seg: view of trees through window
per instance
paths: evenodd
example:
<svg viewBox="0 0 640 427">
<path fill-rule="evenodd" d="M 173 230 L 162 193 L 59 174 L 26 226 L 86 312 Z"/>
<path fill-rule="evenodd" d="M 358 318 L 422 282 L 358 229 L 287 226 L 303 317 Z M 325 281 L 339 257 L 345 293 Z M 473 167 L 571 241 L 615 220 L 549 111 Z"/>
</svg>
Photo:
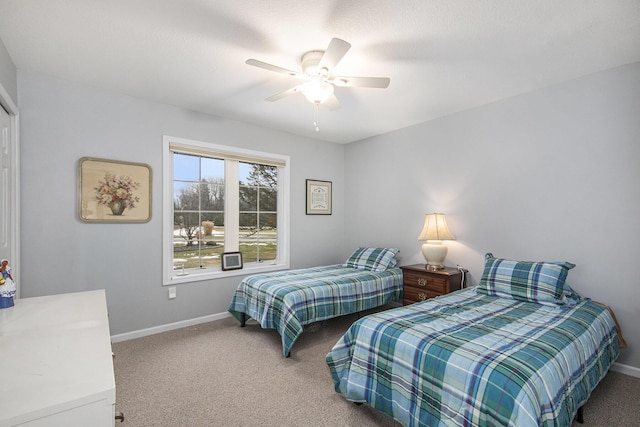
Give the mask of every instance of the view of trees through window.
<svg viewBox="0 0 640 427">
<path fill-rule="evenodd" d="M 237 164 L 238 179 L 237 188 L 233 188 L 232 194 L 238 193 L 237 201 L 224 197 L 228 187 L 225 176 L 225 160 L 178 153 L 174 153 L 174 191 L 173 264 L 176 271 L 220 265 L 220 256 L 225 250 L 225 233 L 232 233 L 236 236 L 244 263 L 274 260 L 277 255 L 277 230 L 278 168 L 274 166 L 242 162 L 233 162 L 234 168 Z M 238 213 L 238 230 L 225 230 L 225 204 L 229 209 L 234 202 L 238 207 L 229 211 Z"/>
</svg>

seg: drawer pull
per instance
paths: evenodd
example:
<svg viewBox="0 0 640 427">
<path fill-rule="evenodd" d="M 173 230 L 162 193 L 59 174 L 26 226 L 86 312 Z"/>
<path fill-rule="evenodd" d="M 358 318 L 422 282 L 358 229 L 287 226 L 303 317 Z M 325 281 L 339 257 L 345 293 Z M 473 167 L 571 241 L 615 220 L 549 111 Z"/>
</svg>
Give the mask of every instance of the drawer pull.
<svg viewBox="0 0 640 427">
<path fill-rule="evenodd" d="M 419 286 L 426 286 L 427 284 L 427 279 L 423 278 L 419 278 L 417 282 Z"/>
<path fill-rule="evenodd" d="M 418 298 L 422 301 L 427 300 L 425 299 L 429 299 L 428 298 L 427 294 L 423 292 L 419 292 L 418 294 Z"/>
</svg>

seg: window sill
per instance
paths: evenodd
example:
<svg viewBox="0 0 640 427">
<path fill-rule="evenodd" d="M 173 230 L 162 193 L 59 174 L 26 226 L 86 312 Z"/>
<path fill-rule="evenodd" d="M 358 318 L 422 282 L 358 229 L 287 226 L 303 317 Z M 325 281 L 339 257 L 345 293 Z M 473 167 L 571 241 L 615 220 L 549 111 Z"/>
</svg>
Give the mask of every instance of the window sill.
<svg viewBox="0 0 640 427">
<path fill-rule="evenodd" d="M 273 264 L 254 263 L 250 264 L 246 264 L 242 269 L 224 271 L 211 269 L 203 269 L 201 272 L 193 271 L 184 275 L 176 275 L 164 281 L 163 286 L 167 286 L 201 281 L 221 279 L 230 277 L 251 275 L 261 273 L 285 270 L 289 268 L 289 264 Z"/>
</svg>

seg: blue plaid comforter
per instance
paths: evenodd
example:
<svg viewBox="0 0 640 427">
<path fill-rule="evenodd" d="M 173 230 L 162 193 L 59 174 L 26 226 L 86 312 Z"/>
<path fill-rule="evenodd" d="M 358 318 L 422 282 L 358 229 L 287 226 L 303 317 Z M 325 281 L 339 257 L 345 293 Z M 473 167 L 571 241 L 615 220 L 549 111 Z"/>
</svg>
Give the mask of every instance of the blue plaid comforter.
<svg viewBox="0 0 640 427">
<path fill-rule="evenodd" d="M 618 355 L 618 340 L 614 321 L 606 309 L 587 300 L 582 300 L 573 306 L 548 306 L 477 294 L 473 287 L 441 297 L 407 306 L 370 315 L 356 321 L 326 357 L 337 391 L 351 401 L 364 402 L 389 415 L 406 426 L 569 426 L 579 407 L 583 405 Z"/>
<path fill-rule="evenodd" d="M 277 329 L 282 338 L 283 353 L 286 357 L 294 343 L 303 331 L 303 325 L 380 306 L 396 300 L 402 297 L 402 271 L 398 268 L 392 268 L 382 272 L 369 271 L 338 265 L 332 265 L 249 276 L 242 281 L 235 292 L 228 310 L 236 319 L 241 320 L 242 313 L 258 321 L 263 328 Z"/>
</svg>

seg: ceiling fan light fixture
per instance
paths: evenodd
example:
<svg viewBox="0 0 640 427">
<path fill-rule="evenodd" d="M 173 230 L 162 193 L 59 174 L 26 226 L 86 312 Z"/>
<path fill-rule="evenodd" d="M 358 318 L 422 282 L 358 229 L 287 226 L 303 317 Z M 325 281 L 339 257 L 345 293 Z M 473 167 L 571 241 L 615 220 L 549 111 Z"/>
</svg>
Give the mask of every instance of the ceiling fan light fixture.
<svg viewBox="0 0 640 427">
<path fill-rule="evenodd" d="M 316 104 L 320 104 L 326 102 L 329 97 L 333 94 L 334 90 L 334 86 L 328 83 L 321 78 L 317 76 L 315 76 L 301 86 L 301 91 L 307 100 L 312 103 Z"/>
<path fill-rule="evenodd" d="M 330 111 L 340 108 L 340 103 L 334 93 L 335 86 L 381 88 L 387 88 L 391 80 L 387 77 L 347 77 L 334 75 L 333 71 L 351 47 L 350 43 L 338 38 L 332 38 L 326 50 L 316 50 L 308 51 L 300 57 L 301 72 L 295 71 L 254 59 L 245 60 L 246 64 L 293 77 L 305 82 L 264 99 L 270 102 L 279 100 L 287 96 L 297 93 L 302 93 L 308 101 L 314 105 L 314 124 L 316 131 L 319 131 L 317 117 L 320 104 L 324 104 Z"/>
</svg>

